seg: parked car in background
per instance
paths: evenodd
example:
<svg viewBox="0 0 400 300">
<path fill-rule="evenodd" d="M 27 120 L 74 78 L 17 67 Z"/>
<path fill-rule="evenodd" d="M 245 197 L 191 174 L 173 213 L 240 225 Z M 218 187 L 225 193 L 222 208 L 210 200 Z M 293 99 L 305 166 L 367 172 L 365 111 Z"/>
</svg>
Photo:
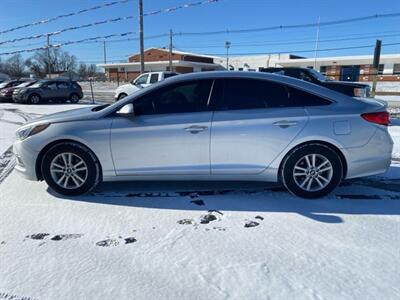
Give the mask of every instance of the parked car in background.
<svg viewBox="0 0 400 300">
<path fill-rule="evenodd" d="M 384 105 L 372 99 L 356 99 L 322 87 L 289 77 L 257 72 L 198 72 L 175 77 L 137 92 L 111 105 L 88 107 L 47 116 L 29 123 L 19 128 L 14 146 L 17 163 L 16 170 L 30 180 L 45 180 L 54 191 L 66 195 L 77 195 L 90 191 L 101 181 L 138 180 L 224 180 L 281 182 L 290 192 L 300 197 L 311 198 L 321 197 L 331 192 L 342 180 L 382 173 L 387 170 L 391 162 L 393 142 L 388 132 L 389 116 Z"/>
<path fill-rule="evenodd" d="M 82 88 L 79 84 L 73 81 L 65 80 L 41 80 L 30 86 L 21 88 L 14 91 L 13 96 L 13 100 L 18 103 L 37 104 L 50 100 L 55 101 L 60 101 L 64 102 L 68 100 L 72 103 L 78 103 L 83 96 Z"/>
<path fill-rule="evenodd" d="M 11 100 L 6 96 L 7 92 L 7 89 L 17 86 L 27 81 L 31 81 L 28 79 L 19 79 L 17 80 L 11 80 L 0 83 L 0 101 L 4 101 Z"/>
<path fill-rule="evenodd" d="M 178 75 L 178 73 L 174 72 L 148 72 L 150 73 L 145 73 L 139 76 L 128 84 L 123 85 L 118 87 L 115 93 L 115 101 L 120 100 L 133 93 L 143 88 L 160 81 L 173 76 Z"/>
<path fill-rule="evenodd" d="M 296 78 L 309 82 L 320 85 L 325 87 L 342 93 L 352 97 L 370 97 L 370 86 L 367 84 L 356 83 L 352 82 L 328 80 L 324 75 L 313 69 L 296 67 L 280 67 L 276 68 L 261 68 L 260 71 L 262 72 L 273 73 Z"/>
<path fill-rule="evenodd" d="M 34 80 L 28 80 L 30 81 L 26 81 L 18 85 L 11 87 L 5 88 L 0 91 L 0 101 L 4 101 L 11 102 L 13 101 L 13 94 L 16 90 L 17 91 L 22 88 L 31 86 L 32 85 L 37 81 Z"/>
</svg>

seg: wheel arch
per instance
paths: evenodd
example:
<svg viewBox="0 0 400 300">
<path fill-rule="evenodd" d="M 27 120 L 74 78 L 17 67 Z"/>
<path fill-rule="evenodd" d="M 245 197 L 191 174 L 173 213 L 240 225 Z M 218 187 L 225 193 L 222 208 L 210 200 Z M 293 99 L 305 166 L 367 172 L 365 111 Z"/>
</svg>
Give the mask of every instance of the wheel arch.
<svg viewBox="0 0 400 300">
<path fill-rule="evenodd" d="M 100 180 L 102 180 L 103 173 L 102 170 L 102 166 L 100 161 L 94 152 L 86 145 L 81 142 L 71 139 L 59 139 L 61 140 L 56 140 L 51 142 L 48 144 L 40 151 L 36 160 L 35 167 L 35 171 L 37 179 L 40 181 L 44 180 L 42 172 L 42 164 L 45 154 L 53 147 L 59 144 L 64 143 L 73 143 L 78 145 L 88 150 L 91 155 L 96 159 L 99 165 L 100 169 Z"/>
<path fill-rule="evenodd" d="M 120 92 L 118 95 L 117 99 L 120 100 L 121 96 L 124 95 L 126 95 L 123 97 L 127 97 L 129 95 L 125 92 Z"/>
<path fill-rule="evenodd" d="M 332 149 L 338 156 L 339 157 L 342 164 L 343 170 L 343 179 L 345 179 L 347 175 L 348 168 L 348 164 L 345 156 L 341 150 L 335 145 L 329 142 L 321 140 L 313 140 L 304 142 L 301 143 L 296 145 L 289 150 L 281 161 L 279 165 L 278 174 L 278 181 L 280 182 L 282 181 L 281 174 L 283 165 L 288 156 L 295 150 L 303 146 L 308 145 L 316 144 L 323 145 Z"/>
</svg>

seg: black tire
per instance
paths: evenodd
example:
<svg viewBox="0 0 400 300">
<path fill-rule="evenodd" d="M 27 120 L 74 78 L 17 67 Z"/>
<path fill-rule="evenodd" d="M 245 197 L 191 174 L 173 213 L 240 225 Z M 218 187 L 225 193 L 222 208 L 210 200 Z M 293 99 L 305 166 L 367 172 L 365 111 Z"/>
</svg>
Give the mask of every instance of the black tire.
<svg viewBox="0 0 400 300">
<path fill-rule="evenodd" d="M 91 151 L 85 147 L 79 144 L 71 142 L 65 142 L 56 145 L 49 149 L 44 156 L 41 166 L 43 177 L 51 189 L 60 194 L 71 196 L 81 195 L 90 191 L 101 181 L 101 169 L 99 161 Z M 85 178 L 81 186 L 73 188 L 66 188 L 57 183 L 54 178 L 50 169 L 52 162 L 63 153 L 72 153 L 76 157 L 82 159 L 86 165 L 87 171 Z M 75 180 L 71 178 L 66 180 L 72 185 Z"/>
<path fill-rule="evenodd" d="M 26 103 L 31 104 L 40 104 L 42 101 L 42 99 L 40 95 L 36 94 L 31 94 L 28 98 L 28 102 Z"/>
<path fill-rule="evenodd" d="M 74 93 L 70 95 L 69 99 L 72 104 L 74 104 L 78 103 L 80 99 L 78 94 Z"/>
<path fill-rule="evenodd" d="M 120 93 L 122 94 L 119 94 L 117 101 L 118 101 L 126 97 L 128 95 L 124 93 Z"/>
<path fill-rule="evenodd" d="M 329 147 L 322 144 L 315 143 L 311 144 L 307 144 L 296 148 L 289 153 L 285 158 L 282 165 L 280 175 L 282 181 L 287 190 L 298 197 L 311 199 L 323 197 L 332 192 L 340 183 L 343 177 L 343 167 L 341 159 L 335 151 Z M 306 157 L 307 156 L 310 162 L 310 157 L 314 157 L 314 163 L 308 164 Z M 318 167 L 324 162 L 326 164 L 322 167 Z M 323 181 L 321 177 L 322 177 L 329 181 Z M 301 175 L 304 171 L 306 175 Z M 309 183 L 311 186 L 307 190 Z M 326 163 L 325 159 L 330 163 Z"/>
</svg>

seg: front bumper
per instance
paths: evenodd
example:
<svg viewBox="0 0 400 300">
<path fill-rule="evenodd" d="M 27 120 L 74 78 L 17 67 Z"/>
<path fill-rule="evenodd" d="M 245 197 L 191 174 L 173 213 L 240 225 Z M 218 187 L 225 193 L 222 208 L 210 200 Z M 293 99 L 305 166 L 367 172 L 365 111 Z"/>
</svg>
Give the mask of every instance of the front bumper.
<svg viewBox="0 0 400 300">
<path fill-rule="evenodd" d="M 36 172 L 36 161 L 38 157 L 39 152 L 33 150 L 23 141 L 16 141 L 13 145 L 13 153 L 15 154 L 17 163 L 15 169 L 20 175 L 29 180 L 36 181 L 38 180 Z"/>
<path fill-rule="evenodd" d="M 14 102 L 19 103 L 26 103 L 28 98 L 26 94 L 13 94 L 12 99 Z"/>
</svg>

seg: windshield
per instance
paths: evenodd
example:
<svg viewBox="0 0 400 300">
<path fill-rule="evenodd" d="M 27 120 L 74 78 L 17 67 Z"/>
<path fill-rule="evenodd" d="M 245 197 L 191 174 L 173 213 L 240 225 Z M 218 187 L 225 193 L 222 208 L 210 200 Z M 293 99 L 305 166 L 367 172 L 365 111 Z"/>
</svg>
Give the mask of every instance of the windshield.
<svg viewBox="0 0 400 300">
<path fill-rule="evenodd" d="M 28 82 L 24 82 L 17 86 L 17 88 L 25 87 L 30 85 L 34 82 L 30 81 L 26 81 Z"/>
<path fill-rule="evenodd" d="M 3 88 L 7 86 L 9 82 L 2 82 L 4 83 L 0 83 L 0 88 Z"/>
<path fill-rule="evenodd" d="M 31 86 L 32 88 L 36 88 L 40 87 L 45 83 L 47 82 L 43 80 L 41 81 L 39 81 L 32 85 Z"/>
<path fill-rule="evenodd" d="M 313 69 L 309 69 L 309 72 L 317 79 L 321 81 L 326 81 L 327 79 L 326 77 L 319 72 Z"/>
</svg>

